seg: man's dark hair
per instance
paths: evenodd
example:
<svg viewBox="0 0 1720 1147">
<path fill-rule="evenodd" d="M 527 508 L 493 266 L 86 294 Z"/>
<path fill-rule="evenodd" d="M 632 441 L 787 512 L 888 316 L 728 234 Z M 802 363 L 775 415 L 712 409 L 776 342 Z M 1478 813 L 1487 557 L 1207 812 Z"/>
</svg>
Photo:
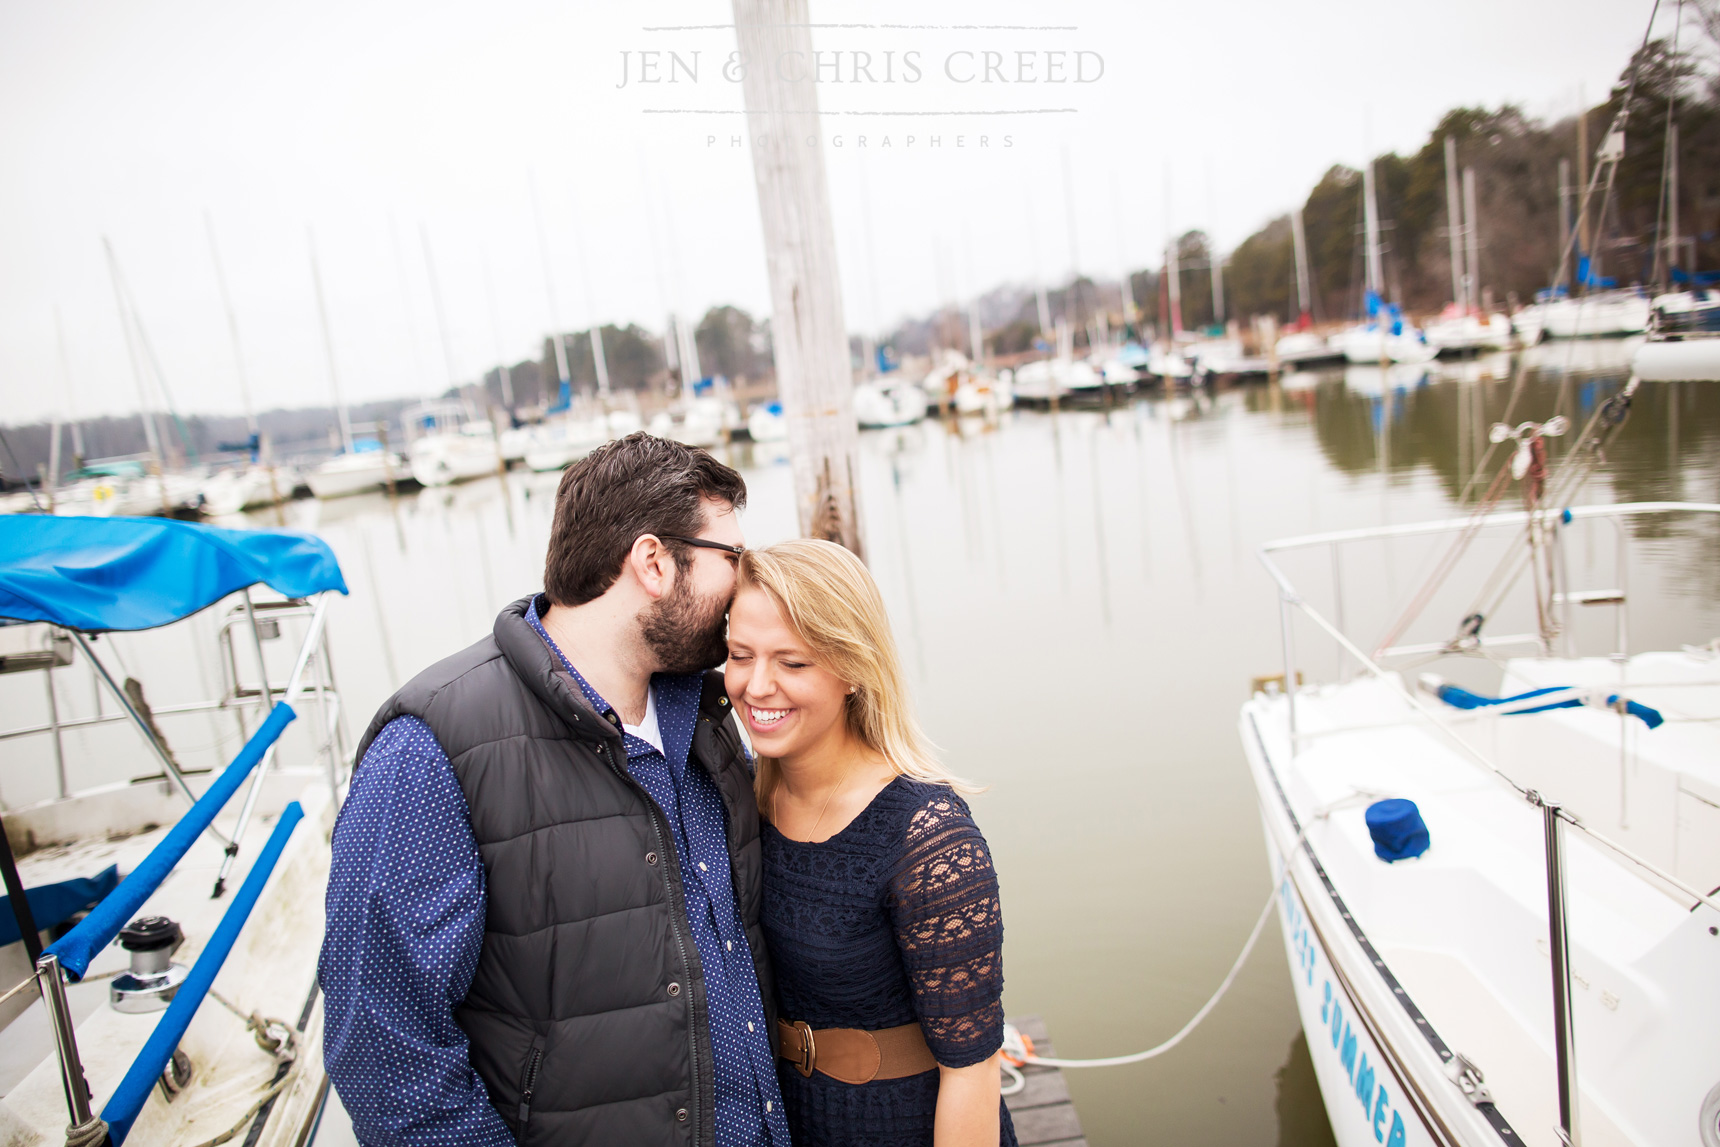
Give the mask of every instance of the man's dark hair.
<svg viewBox="0 0 1720 1147">
<path fill-rule="evenodd" d="M 562 607 L 580 605 L 600 597 L 614 583 L 636 538 L 644 534 L 697 536 L 705 524 L 705 498 L 715 498 L 739 510 L 745 506 L 746 486 L 740 474 L 703 450 L 638 432 L 599 448 L 567 469 L 560 481 L 545 566 L 544 591 L 551 602 Z M 686 547 L 667 542 L 681 567 L 687 563 Z"/>
</svg>

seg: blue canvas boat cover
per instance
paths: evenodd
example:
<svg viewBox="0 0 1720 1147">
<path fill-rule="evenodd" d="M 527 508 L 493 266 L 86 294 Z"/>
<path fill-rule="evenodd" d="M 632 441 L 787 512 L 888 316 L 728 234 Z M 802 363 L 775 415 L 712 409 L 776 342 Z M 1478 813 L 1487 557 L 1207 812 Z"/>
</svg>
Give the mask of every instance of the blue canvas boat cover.
<svg viewBox="0 0 1720 1147">
<path fill-rule="evenodd" d="M 168 519 L 68 517 L 23 514 L 0 517 L 0 618 L 48 622 L 86 632 L 143 630 L 169 624 L 199 611 L 229 594 L 260 582 L 288 597 L 298 598 L 329 590 L 348 592 L 337 560 L 327 543 L 313 535 L 287 531 L 221 529 Z"/>
</svg>

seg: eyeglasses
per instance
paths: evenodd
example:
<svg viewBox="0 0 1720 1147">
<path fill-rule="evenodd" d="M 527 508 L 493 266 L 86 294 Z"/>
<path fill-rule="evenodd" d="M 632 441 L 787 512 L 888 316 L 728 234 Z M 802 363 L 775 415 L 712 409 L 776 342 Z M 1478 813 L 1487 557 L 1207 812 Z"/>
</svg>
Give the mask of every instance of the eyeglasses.
<svg viewBox="0 0 1720 1147">
<path fill-rule="evenodd" d="M 666 541 L 676 541 L 693 547 L 714 549 L 738 556 L 744 555 L 747 548 L 743 545 L 734 545 L 706 539 L 672 535 L 657 534 L 658 539 Z"/>
</svg>

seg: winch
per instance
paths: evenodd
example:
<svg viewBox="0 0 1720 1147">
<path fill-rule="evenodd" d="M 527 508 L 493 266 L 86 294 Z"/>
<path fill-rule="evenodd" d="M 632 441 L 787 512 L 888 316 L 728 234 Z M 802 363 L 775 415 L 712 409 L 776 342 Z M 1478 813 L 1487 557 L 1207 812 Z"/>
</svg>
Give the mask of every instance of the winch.
<svg viewBox="0 0 1720 1147">
<path fill-rule="evenodd" d="M 160 915 L 135 919 L 119 932 L 118 942 L 130 955 L 130 969 L 113 980 L 110 989 L 110 1001 L 116 1011 L 127 1013 L 146 1013 L 165 1009 L 189 973 L 188 966 L 171 961 L 173 954 L 183 944 L 184 934 L 177 922 Z"/>
</svg>

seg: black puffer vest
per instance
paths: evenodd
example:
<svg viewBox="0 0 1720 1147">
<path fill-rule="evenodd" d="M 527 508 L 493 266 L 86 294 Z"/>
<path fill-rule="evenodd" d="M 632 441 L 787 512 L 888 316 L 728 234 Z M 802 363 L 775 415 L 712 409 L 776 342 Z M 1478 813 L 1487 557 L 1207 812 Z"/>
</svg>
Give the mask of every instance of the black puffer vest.
<svg viewBox="0 0 1720 1147">
<path fill-rule="evenodd" d="M 465 795 L 485 871 L 487 913 L 481 954 L 470 990 L 454 1016 L 470 1040 L 471 1062 L 519 1145 L 681 1146 L 714 1143 L 714 1078 L 703 975 L 687 920 L 673 834 L 660 808 L 628 774 L 621 733 L 593 711 L 524 617 L 530 598 L 510 604 L 498 617 L 491 636 L 419 674 L 381 707 L 357 749 L 359 761 L 380 729 L 397 715 L 413 715 L 428 723 L 450 760 Z M 691 755 L 715 780 L 724 801 L 734 887 L 773 1034 L 774 996 L 759 919 L 761 868 L 759 821 L 750 774 L 719 674 L 708 673 Z"/>
</svg>

